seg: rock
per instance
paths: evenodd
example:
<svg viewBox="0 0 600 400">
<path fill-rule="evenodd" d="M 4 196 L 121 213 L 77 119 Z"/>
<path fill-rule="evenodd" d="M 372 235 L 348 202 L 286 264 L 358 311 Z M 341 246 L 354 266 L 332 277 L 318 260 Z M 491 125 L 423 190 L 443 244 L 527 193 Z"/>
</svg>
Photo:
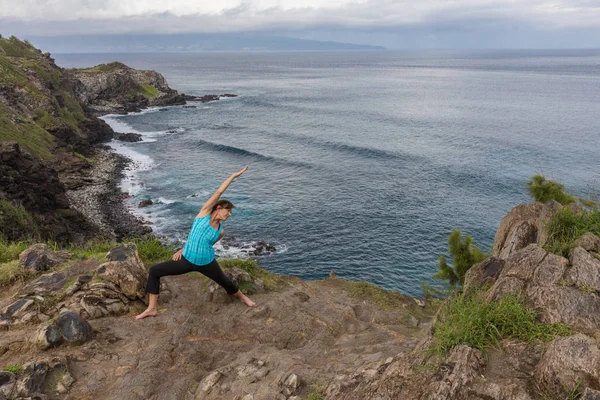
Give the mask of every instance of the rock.
<svg viewBox="0 0 600 400">
<path fill-rule="evenodd" d="M 231 268 L 224 271 L 225 275 L 234 283 L 239 286 L 245 283 L 252 283 L 252 287 L 246 290 L 246 294 L 252 294 L 260 290 L 264 290 L 264 284 L 259 280 L 253 280 L 251 276 L 247 272 L 237 268 Z M 208 284 L 205 296 L 206 301 L 221 303 L 227 303 L 231 301 L 231 299 L 223 289 L 215 282 L 211 280 Z"/>
<path fill-rule="evenodd" d="M 476 382 L 472 387 L 468 389 L 468 393 L 478 399 L 509 400 L 532 400 L 531 396 L 528 394 L 524 385 L 515 380 L 504 380 L 498 383 L 489 381 L 485 379 Z"/>
<path fill-rule="evenodd" d="M 141 201 L 138 206 L 139 208 L 143 208 L 153 204 L 153 201 L 151 199 L 148 199 Z"/>
<path fill-rule="evenodd" d="M 6 400 L 12 398 L 11 395 L 15 387 L 16 383 L 16 379 L 15 375 L 11 372 L 5 371 L 0 371 L 0 400 Z"/>
<path fill-rule="evenodd" d="M 200 400 L 204 398 L 205 394 L 211 391 L 211 390 L 220 379 L 224 375 L 219 371 L 214 371 L 206 377 L 201 383 L 198 388 L 196 392 L 195 399 Z"/>
<path fill-rule="evenodd" d="M 571 282 L 572 282 L 578 287 L 587 290 L 593 290 L 600 291 L 600 261 L 592 256 L 582 247 L 577 247 L 571 251 L 570 260 L 572 266 L 567 275 Z"/>
<path fill-rule="evenodd" d="M 600 391 L 586 387 L 583 392 L 579 400 L 600 400 Z"/>
<path fill-rule="evenodd" d="M 581 247 L 587 251 L 600 252 L 600 238 L 592 233 L 588 232 L 575 241 L 575 247 Z"/>
<path fill-rule="evenodd" d="M 34 300 L 29 298 L 21 298 L 8 306 L 4 311 L 3 315 L 9 318 L 16 319 L 23 315 L 28 308 L 34 304 Z"/>
<path fill-rule="evenodd" d="M 503 218 L 496 233 L 492 250 L 492 255 L 502 259 L 506 259 L 514 252 L 526 247 L 530 244 L 535 243 L 537 239 L 538 229 L 538 221 L 544 205 L 540 202 L 526 204 L 522 204 L 513 208 L 508 215 Z"/>
<path fill-rule="evenodd" d="M 526 294 L 528 303 L 533 307 L 540 312 L 540 318 L 543 323 L 555 323 L 560 322 L 568 324 L 579 330 L 590 333 L 596 330 L 600 327 L 600 299 L 596 294 L 583 292 L 574 288 L 561 286 L 546 287 L 542 286 L 535 286 L 527 289 Z"/>
<path fill-rule="evenodd" d="M 577 334 L 570 337 L 564 337 L 556 339 L 550 343 L 536 369 L 534 377 L 540 388 L 556 395 L 564 395 L 566 390 L 574 388 L 581 381 L 581 388 L 588 387 L 600 387 L 600 351 L 597 340 L 581 334 Z"/>
<path fill-rule="evenodd" d="M 465 292 L 473 288 L 480 288 L 487 284 L 491 285 L 496 281 L 504 265 L 504 260 L 496 257 L 490 257 L 483 261 L 473 266 L 468 270 L 465 276 L 464 287 Z"/>
<path fill-rule="evenodd" d="M 69 259 L 68 254 L 55 252 L 49 249 L 46 244 L 40 243 L 31 246 L 19 255 L 19 263 L 25 268 L 32 269 L 36 271 L 44 271 L 54 265 L 65 263 Z"/>
<path fill-rule="evenodd" d="M 479 351 L 464 345 L 460 345 L 451 349 L 445 362 L 440 367 L 436 381 L 429 384 L 425 389 L 424 395 L 421 398 L 432 400 L 444 400 L 456 398 L 457 394 L 462 390 L 471 386 L 472 383 L 480 376 L 483 369 L 484 361 L 483 354 Z"/>
<path fill-rule="evenodd" d="M 100 265 L 96 270 L 97 275 L 109 282 L 115 284 L 124 295 L 131 300 L 141 299 L 145 297 L 144 291 L 147 280 L 148 274 L 138 254 L 136 245 L 132 243 L 120 246 L 110 251 L 107 257 L 109 261 Z"/>
<path fill-rule="evenodd" d="M 119 133 L 115 132 L 113 136 L 114 139 L 117 140 L 127 142 L 139 142 L 143 140 L 141 134 L 135 133 Z"/>
<path fill-rule="evenodd" d="M 57 346 L 62 343 L 63 339 L 62 334 L 56 326 L 52 324 L 41 328 L 36 336 L 35 342 L 36 346 L 42 350 L 46 350 L 52 347 Z"/>
<path fill-rule="evenodd" d="M 50 368 L 48 362 L 44 360 L 45 361 L 29 362 L 23 365 L 20 376 L 17 382 L 16 391 L 17 396 L 26 397 L 42 392 L 42 386 Z"/>
<path fill-rule="evenodd" d="M 537 224 L 537 232 L 536 243 L 541 246 L 543 246 L 546 244 L 548 237 L 548 230 L 546 228 L 552 217 L 556 212 L 560 211 L 563 207 L 561 204 L 554 200 L 550 200 L 544 204 L 539 216 Z"/>
<path fill-rule="evenodd" d="M 45 274 L 34 280 L 28 283 L 21 291 L 22 294 L 29 295 L 43 295 L 52 294 L 59 290 L 63 288 L 68 279 L 67 275 L 64 271 L 52 272 L 54 273 Z"/>
<path fill-rule="evenodd" d="M 284 385 L 293 391 L 294 390 L 298 388 L 300 384 L 300 379 L 297 375 L 292 373 L 288 375 L 286 379 L 284 381 Z"/>
<path fill-rule="evenodd" d="M 70 311 L 66 311 L 59 315 L 54 324 L 58 329 L 65 340 L 71 343 L 82 343 L 89 339 L 93 332 L 92 328 L 89 323 L 78 315 Z"/>
</svg>

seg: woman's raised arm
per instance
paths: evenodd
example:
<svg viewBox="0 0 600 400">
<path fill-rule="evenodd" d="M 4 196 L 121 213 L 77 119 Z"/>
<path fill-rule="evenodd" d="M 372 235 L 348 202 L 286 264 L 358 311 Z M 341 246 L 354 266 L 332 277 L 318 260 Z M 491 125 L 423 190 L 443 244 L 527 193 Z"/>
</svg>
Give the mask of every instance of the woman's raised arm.
<svg viewBox="0 0 600 400">
<path fill-rule="evenodd" d="M 214 206 L 219 201 L 220 197 L 226 190 L 233 181 L 236 178 L 242 175 L 248 168 L 246 165 L 244 168 L 237 172 L 233 174 L 224 181 L 217 190 L 206 202 L 198 213 L 197 218 L 203 217 L 211 213 Z"/>
</svg>

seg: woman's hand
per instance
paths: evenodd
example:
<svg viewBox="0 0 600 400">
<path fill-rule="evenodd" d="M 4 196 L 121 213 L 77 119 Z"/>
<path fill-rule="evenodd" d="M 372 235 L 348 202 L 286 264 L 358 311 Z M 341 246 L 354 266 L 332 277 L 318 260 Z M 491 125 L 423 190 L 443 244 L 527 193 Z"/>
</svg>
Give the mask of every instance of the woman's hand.
<svg viewBox="0 0 600 400">
<path fill-rule="evenodd" d="M 172 256 L 172 260 L 177 261 L 181 259 L 182 257 L 182 253 L 183 249 L 180 249 Z"/>
<path fill-rule="evenodd" d="M 248 166 L 245 166 L 244 168 L 237 172 L 231 175 L 231 176 L 233 179 L 237 178 L 243 174 L 248 168 Z"/>
</svg>

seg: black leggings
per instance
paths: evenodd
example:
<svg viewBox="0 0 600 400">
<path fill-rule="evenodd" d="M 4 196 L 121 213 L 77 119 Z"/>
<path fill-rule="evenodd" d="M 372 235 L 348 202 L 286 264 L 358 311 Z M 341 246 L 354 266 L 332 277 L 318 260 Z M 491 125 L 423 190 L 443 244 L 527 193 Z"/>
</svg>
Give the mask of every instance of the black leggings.
<svg viewBox="0 0 600 400">
<path fill-rule="evenodd" d="M 194 271 L 199 272 L 216 282 L 226 290 L 228 294 L 235 294 L 239 289 L 223 272 L 215 259 L 208 264 L 201 266 L 193 264 L 187 260 L 183 256 L 177 261 L 171 260 L 160 263 L 153 266 L 149 269 L 149 275 L 146 288 L 146 293 L 155 294 L 159 294 L 160 282 L 160 278 L 164 276 L 179 275 Z"/>
</svg>

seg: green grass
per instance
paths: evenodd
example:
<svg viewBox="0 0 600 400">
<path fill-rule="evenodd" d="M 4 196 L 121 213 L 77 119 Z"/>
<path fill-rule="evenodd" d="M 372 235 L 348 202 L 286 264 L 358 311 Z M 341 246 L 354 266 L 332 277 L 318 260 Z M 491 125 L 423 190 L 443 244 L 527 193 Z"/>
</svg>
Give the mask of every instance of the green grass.
<svg viewBox="0 0 600 400">
<path fill-rule="evenodd" d="M 160 94 L 158 90 L 154 87 L 150 85 L 143 84 L 139 84 L 140 88 L 140 91 L 145 97 L 150 98 L 155 98 L 160 96 Z"/>
<path fill-rule="evenodd" d="M 78 72 L 91 73 L 112 72 L 118 69 L 120 69 L 126 67 L 126 65 L 120 62 L 113 62 L 105 64 L 100 64 L 96 66 L 91 68 L 79 69 L 74 69 L 71 71 Z"/>
<path fill-rule="evenodd" d="M 265 288 L 269 290 L 273 290 L 281 287 L 283 283 L 282 278 L 278 275 L 269 272 L 262 268 L 255 260 L 248 258 L 220 258 L 218 261 L 222 269 L 238 268 L 247 272 L 251 277 L 260 279 L 264 284 Z"/>
<path fill-rule="evenodd" d="M 434 329 L 434 344 L 431 352 L 440 355 L 444 354 L 453 347 L 459 345 L 464 345 L 483 350 L 491 345 L 496 344 L 502 339 L 510 338 L 528 341 L 540 340 L 548 341 L 557 336 L 567 336 L 572 334 L 571 328 L 565 324 L 559 323 L 550 325 L 539 323 L 535 312 L 526 307 L 518 297 L 506 295 L 496 301 L 486 302 L 484 298 L 484 292 L 476 292 L 469 296 L 458 295 L 450 300 L 444 305 Z"/>
<path fill-rule="evenodd" d="M 14 57 L 35 57 L 39 55 L 35 48 L 29 43 L 25 41 L 22 41 L 12 35 L 10 38 L 0 38 L 0 48 L 2 48 L 7 56 Z"/>
<path fill-rule="evenodd" d="M 164 245 L 159 239 L 152 237 L 148 238 L 130 240 L 136 244 L 140 258 L 146 267 L 146 269 L 157 263 L 169 260 L 175 252 L 174 247 Z"/>
<path fill-rule="evenodd" d="M 73 155 L 91 164 L 93 163 L 93 160 L 79 153 L 75 152 L 74 151 Z"/>
<path fill-rule="evenodd" d="M 30 246 L 30 243 L 23 241 L 11 242 L 7 242 L 0 238 L 0 263 L 3 263 L 11 261 L 17 260 L 20 253 L 25 250 Z"/>
<path fill-rule="evenodd" d="M 380 288 L 372 283 L 361 281 L 345 281 L 346 288 L 352 297 L 363 300 L 371 300 L 383 310 L 389 310 L 401 307 L 406 303 L 408 298 L 400 293 L 395 291 L 390 291 Z"/>
<path fill-rule="evenodd" d="M 23 207 L 15 205 L 8 201 L 0 200 L 0 237 L 12 240 L 25 238 L 30 239 L 36 239 L 40 237 L 40 235 L 35 218 Z"/>
<path fill-rule="evenodd" d="M 39 159 L 51 161 L 55 158 L 50 150 L 55 147 L 54 137 L 33 121 L 17 114 L 7 107 L 0 103 L 0 141 L 16 141 L 21 147 Z"/>
<path fill-rule="evenodd" d="M 314 384 L 313 387 L 314 388 L 312 392 L 304 399 L 306 400 L 326 400 L 322 393 L 321 392 L 317 384 Z"/>
<path fill-rule="evenodd" d="M 569 207 L 565 207 L 553 215 L 550 221 L 546 226 L 548 233 L 548 239 L 544 247 L 549 252 L 567 257 L 574 246 L 574 242 L 586 232 L 590 232 L 600 236 L 600 211 L 595 209 L 589 210 L 585 210 L 579 213 L 574 213 Z"/>
<path fill-rule="evenodd" d="M 20 372 L 22 368 L 22 364 L 20 363 L 18 364 L 8 365 L 4 366 L 3 370 L 6 371 L 11 372 L 16 375 Z"/>
</svg>

